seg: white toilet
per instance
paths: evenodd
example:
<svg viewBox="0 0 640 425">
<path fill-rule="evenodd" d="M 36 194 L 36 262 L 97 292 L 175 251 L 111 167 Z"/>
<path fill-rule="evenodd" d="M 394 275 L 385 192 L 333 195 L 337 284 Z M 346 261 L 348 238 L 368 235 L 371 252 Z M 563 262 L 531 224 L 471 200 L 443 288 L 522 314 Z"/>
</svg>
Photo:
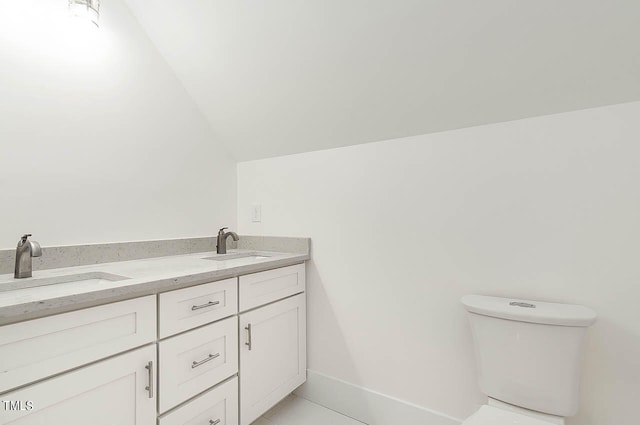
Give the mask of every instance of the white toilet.
<svg viewBox="0 0 640 425">
<path fill-rule="evenodd" d="M 475 295 L 466 295 L 461 300 L 468 312 L 475 346 L 480 388 L 489 398 L 488 405 L 483 406 L 462 425 L 564 425 L 566 417 L 575 415 L 578 409 L 580 368 L 584 336 L 588 327 L 595 322 L 596 312 L 583 306 L 530 301 Z"/>
</svg>

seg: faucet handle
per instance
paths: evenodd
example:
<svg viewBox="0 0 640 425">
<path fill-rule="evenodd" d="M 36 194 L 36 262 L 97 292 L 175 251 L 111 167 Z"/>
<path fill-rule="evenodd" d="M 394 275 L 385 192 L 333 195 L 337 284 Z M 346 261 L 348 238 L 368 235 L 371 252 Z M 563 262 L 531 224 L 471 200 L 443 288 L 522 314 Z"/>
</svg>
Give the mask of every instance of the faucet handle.
<svg viewBox="0 0 640 425">
<path fill-rule="evenodd" d="M 219 235 L 224 233 L 224 230 L 228 229 L 228 227 L 224 227 L 220 229 L 218 233 Z"/>
<path fill-rule="evenodd" d="M 31 234 L 24 234 L 18 242 L 17 248 L 24 246 L 27 242 L 29 237 L 33 235 Z"/>
</svg>

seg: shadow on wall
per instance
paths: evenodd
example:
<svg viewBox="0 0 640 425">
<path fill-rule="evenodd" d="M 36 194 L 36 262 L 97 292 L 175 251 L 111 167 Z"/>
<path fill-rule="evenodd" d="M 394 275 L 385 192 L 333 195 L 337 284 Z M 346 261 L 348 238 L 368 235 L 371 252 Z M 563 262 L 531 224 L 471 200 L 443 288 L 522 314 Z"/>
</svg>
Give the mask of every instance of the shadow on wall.
<svg viewBox="0 0 640 425">
<path fill-rule="evenodd" d="M 358 307 L 344 304 L 343 300 L 333 296 L 326 290 L 332 288 L 324 283 L 315 261 L 311 260 L 307 266 L 308 327 L 309 343 L 308 382 L 295 391 L 296 395 L 369 425 L 401 424 L 406 425 L 457 425 L 461 423 L 459 419 L 380 393 L 368 388 L 370 383 L 362 379 L 359 363 L 367 360 L 361 359 L 349 349 L 349 343 L 362 336 L 345 333 L 344 323 L 351 319 L 343 317 L 345 310 Z M 378 373 L 396 379 L 402 379 L 393 366 L 393 361 L 381 362 Z M 396 352 L 402 353 L 403 348 L 401 340 L 386 341 L 379 339 L 380 346 L 394 344 L 398 346 Z M 331 365 L 330 376 L 314 369 L 317 364 Z M 409 379 L 423 381 L 429 379 L 414 373 Z M 373 334 L 379 331 L 372 322 L 366 331 Z M 459 303 L 455 302 L 455 308 L 460 308 Z M 345 377 L 345 381 L 334 376 Z M 463 321 L 468 328 L 467 320 Z M 470 400 L 471 404 L 477 404 Z"/>
<path fill-rule="evenodd" d="M 329 295 L 327 291 L 312 255 L 312 259 L 307 264 L 307 312 L 308 334 L 313 333 L 313 336 L 308 338 L 308 368 L 313 374 L 315 363 L 320 359 L 314 359 L 315 353 L 330 353 L 331 358 L 322 359 L 321 362 L 325 364 L 329 362 L 339 369 L 339 376 L 349 376 L 352 384 L 362 386 L 362 380 L 358 373 L 356 362 L 353 355 L 348 348 L 347 340 Z M 367 406 L 367 401 L 362 393 L 356 392 L 351 392 L 347 395 L 342 395 L 343 406 L 329 405 L 323 402 L 328 395 L 321 393 L 324 389 L 312 388 L 306 384 L 296 391 L 297 395 L 344 414 L 349 414 L 354 406 Z M 331 350 L 315 349 L 314 344 L 331 345 Z M 330 397 L 334 400 L 335 394 Z M 339 334 L 340 338 L 336 338 Z"/>
<path fill-rule="evenodd" d="M 578 415 L 567 420 L 567 425 L 604 425 L 596 419 L 611 416 L 611 411 L 616 411 L 615 418 L 626 418 L 624 423 L 619 421 L 619 425 L 629 425 L 636 423 L 637 413 L 638 393 L 620 391 L 620 389 L 637 387 L 640 380 L 637 365 L 640 360 L 640 334 L 617 324 L 604 314 L 599 316 L 597 321 L 587 333 L 581 388 L 590 390 L 581 392 L 580 407 Z M 626 374 L 615 373 L 616 371 L 627 370 Z M 625 347 L 621 352 L 618 347 Z"/>
</svg>

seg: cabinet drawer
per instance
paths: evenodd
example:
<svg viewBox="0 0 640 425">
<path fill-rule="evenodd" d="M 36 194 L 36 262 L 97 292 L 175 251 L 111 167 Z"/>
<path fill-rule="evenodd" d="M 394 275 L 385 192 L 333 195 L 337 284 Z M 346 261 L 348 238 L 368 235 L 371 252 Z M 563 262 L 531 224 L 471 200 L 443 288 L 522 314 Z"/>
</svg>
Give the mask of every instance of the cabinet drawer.
<svg viewBox="0 0 640 425">
<path fill-rule="evenodd" d="M 160 418 L 159 425 L 238 425 L 238 377 L 234 378 L 210 390 L 183 406 Z"/>
<path fill-rule="evenodd" d="M 290 266 L 272 270 L 251 274 L 239 277 L 239 310 L 243 311 L 281 299 L 305 290 L 305 264 L 297 264 L 299 265 Z"/>
<path fill-rule="evenodd" d="M 159 326 L 160 339 L 186 330 L 230 316 L 237 313 L 237 278 L 232 278 L 224 280 L 159 294 L 159 309 L 160 313 Z"/>
<path fill-rule="evenodd" d="M 155 295 L 134 299 L 0 327 L 0 393 L 19 386 L 80 366 L 156 340 L 156 308 Z"/>
<path fill-rule="evenodd" d="M 160 369 L 159 380 L 160 384 L 159 397 L 160 412 L 163 412 L 213 386 L 236 373 L 238 369 L 238 317 L 232 317 L 222 321 L 170 338 L 159 343 L 159 361 Z"/>
</svg>

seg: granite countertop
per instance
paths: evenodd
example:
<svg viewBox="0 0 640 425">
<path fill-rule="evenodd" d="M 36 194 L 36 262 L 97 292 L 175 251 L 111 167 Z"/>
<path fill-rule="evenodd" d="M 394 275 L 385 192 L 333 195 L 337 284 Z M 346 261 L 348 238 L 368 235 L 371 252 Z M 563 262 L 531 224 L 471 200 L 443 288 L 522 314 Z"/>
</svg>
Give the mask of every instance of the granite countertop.
<svg viewBox="0 0 640 425">
<path fill-rule="evenodd" d="M 133 260 L 54 269 L 40 271 L 34 270 L 32 278 L 16 280 L 11 274 L 0 275 L 0 325 L 8 324 L 101 304 L 158 293 L 237 276 L 300 263 L 309 259 L 309 254 L 275 252 L 240 249 L 229 250 L 227 255 L 219 255 L 214 252 L 208 252 Z M 2 290 L 3 284 L 7 288 L 24 282 L 26 286 L 35 279 L 44 278 L 54 281 L 56 277 L 81 273 L 106 273 L 129 278 L 124 280 L 113 281 L 61 283 L 21 289 Z M 267 258 L 236 258 L 244 254 L 256 256 L 262 256 Z M 215 257 L 222 260 L 218 261 L 206 259 L 208 257 Z"/>
</svg>

